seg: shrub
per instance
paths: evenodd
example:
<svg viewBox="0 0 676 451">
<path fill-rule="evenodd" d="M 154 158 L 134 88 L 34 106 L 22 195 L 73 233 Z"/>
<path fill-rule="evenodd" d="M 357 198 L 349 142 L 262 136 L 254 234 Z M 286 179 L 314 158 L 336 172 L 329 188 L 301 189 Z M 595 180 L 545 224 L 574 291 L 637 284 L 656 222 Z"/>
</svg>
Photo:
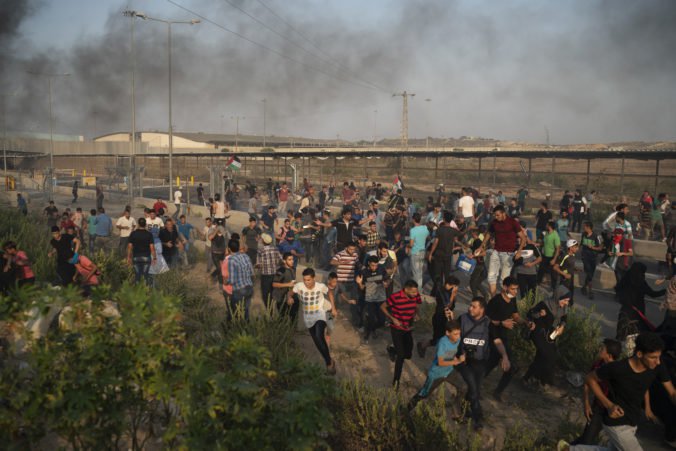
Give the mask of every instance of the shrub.
<svg viewBox="0 0 676 451">
<path fill-rule="evenodd" d="M 565 331 L 557 340 L 557 347 L 559 354 L 559 362 L 562 369 L 583 372 L 587 372 L 591 366 L 597 354 L 602 340 L 600 322 L 593 317 L 594 308 L 590 311 L 574 307 L 569 310 Z M 535 353 L 535 348 L 528 336 L 528 332 L 523 328 L 516 328 L 510 332 L 510 345 L 516 361 L 521 365 L 529 365 L 533 360 Z M 543 298 L 539 293 L 537 297 L 532 296 L 519 300 L 517 304 L 521 317 L 525 318 L 528 310 Z"/>
<path fill-rule="evenodd" d="M 47 253 L 51 246 L 50 244 L 51 236 L 44 217 L 34 215 L 24 216 L 16 213 L 16 211 L 2 208 L 0 211 L 0 245 L 9 240 L 15 241 L 20 249 L 24 250 L 27 254 L 31 262 L 33 270 L 38 281 L 52 281 L 56 278 L 55 263 L 54 258 L 50 258 Z"/>
</svg>

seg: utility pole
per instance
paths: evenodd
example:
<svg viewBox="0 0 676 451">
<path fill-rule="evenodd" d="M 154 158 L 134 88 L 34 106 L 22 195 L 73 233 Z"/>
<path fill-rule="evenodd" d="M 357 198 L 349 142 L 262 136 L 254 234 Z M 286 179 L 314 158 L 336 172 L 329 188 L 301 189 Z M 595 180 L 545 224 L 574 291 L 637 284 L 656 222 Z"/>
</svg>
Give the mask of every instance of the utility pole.
<svg viewBox="0 0 676 451">
<path fill-rule="evenodd" d="M 143 18 L 145 15 L 136 11 L 126 10 L 123 15 L 130 18 L 131 27 L 130 32 L 130 43 L 131 75 L 131 126 L 129 172 L 128 186 L 129 196 L 129 205 L 133 205 L 133 198 L 134 194 L 133 190 L 134 176 L 134 160 L 136 151 L 135 147 L 136 143 L 136 115 L 135 92 L 135 69 L 136 65 L 135 50 L 135 26 L 134 28 L 135 18 L 138 16 Z"/>
<path fill-rule="evenodd" d="M 0 97 L 2 97 L 3 122 L 3 157 L 4 175 L 6 180 L 7 174 L 7 157 L 6 153 L 8 145 L 7 136 L 7 120 L 6 118 L 7 114 L 6 107 L 7 97 L 14 96 L 15 92 L 5 94 L 0 92 Z"/>
<path fill-rule="evenodd" d="M 401 96 L 403 99 L 403 106 L 401 126 L 401 146 L 403 151 L 408 150 L 408 96 L 413 97 L 416 95 L 413 93 L 408 93 L 406 90 L 401 93 L 395 93 L 391 96 Z"/>
<path fill-rule="evenodd" d="M 263 146 L 265 149 L 266 145 L 266 98 L 262 99 L 263 107 Z"/>
<path fill-rule="evenodd" d="M 426 149 L 429 149 L 429 119 L 426 119 Z M 424 100 L 429 103 L 431 100 L 432 99 L 428 98 Z"/>
<path fill-rule="evenodd" d="M 377 140 L 377 117 L 378 111 L 377 109 L 373 111 L 374 113 L 374 123 L 373 142 L 373 148 L 375 151 Z"/>
<path fill-rule="evenodd" d="M 241 118 L 242 120 L 246 119 L 246 117 L 236 116 L 231 116 L 231 119 L 235 119 L 236 121 L 236 125 L 235 144 L 235 151 L 238 152 L 238 146 L 239 126 L 239 122 Z"/>
</svg>

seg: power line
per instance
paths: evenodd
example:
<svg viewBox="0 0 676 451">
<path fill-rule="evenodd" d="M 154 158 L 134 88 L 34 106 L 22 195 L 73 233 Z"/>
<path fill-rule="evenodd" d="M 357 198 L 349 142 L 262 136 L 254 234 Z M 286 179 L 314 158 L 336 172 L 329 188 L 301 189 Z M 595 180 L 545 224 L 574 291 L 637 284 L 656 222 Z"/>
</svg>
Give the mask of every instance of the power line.
<svg viewBox="0 0 676 451">
<path fill-rule="evenodd" d="M 301 38 L 308 43 L 327 59 L 327 60 L 313 54 L 317 58 L 340 69 L 350 75 L 354 78 L 387 93 L 391 92 L 391 90 L 386 89 L 376 84 L 370 82 L 352 73 L 350 69 L 344 66 L 324 51 L 316 44 L 302 33 L 275 11 L 261 0 L 257 0 L 259 4 L 260 4 L 273 15 Z M 233 4 L 229 0 L 225 0 L 229 4 Z M 283 35 L 282 37 L 292 42 L 293 42 Z M 241 9 L 233 5 L 237 9 Z M 265 24 L 264 27 L 269 28 Z"/>
<path fill-rule="evenodd" d="M 363 84 L 363 82 L 358 82 L 335 75 L 315 67 L 284 54 L 277 50 L 253 40 L 212 20 L 201 14 L 181 5 L 173 0 L 167 0 L 168 2 L 185 11 L 198 17 L 205 22 L 209 23 L 248 42 L 264 49 L 281 57 L 314 71 L 329 77 L 364 88 L 372 90 L 379 90 L 379 88 Z"/>
</svg>

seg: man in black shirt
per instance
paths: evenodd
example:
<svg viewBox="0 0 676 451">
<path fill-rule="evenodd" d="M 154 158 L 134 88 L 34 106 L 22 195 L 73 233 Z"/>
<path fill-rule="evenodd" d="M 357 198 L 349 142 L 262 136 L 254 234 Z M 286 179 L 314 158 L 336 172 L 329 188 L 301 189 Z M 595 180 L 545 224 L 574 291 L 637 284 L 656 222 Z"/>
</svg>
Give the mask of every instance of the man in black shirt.
<svg viewBox="0 0 676 451">
<path fill-rule="evenodd" d="M 502 291 L 490 300 L 486 309 L 486 315 L 491 319 L 491 348 L 486 370 L 486 376 L 500 363 L 503 374 L 493 394 L 495 400 L 502 401 L 502 394 L 510 382 L 513 376 L 518 370 L 512 363 L 511 350 L 508 341 L 508 330 L 512 330 L 516 325 L 526 323 L 519 315 L 516 303 L 516 295 L 518 291 L 518 283 L 516 279 L 510 276 L 503 280 Z"/>
<path fill-rule="evenodd" d="M 170 217 L 165 221 L 165 227 L 160 230 L 159 236 L 162 246 L 162 254 L 170 268 L 175 267 L 178 261 L 177 257 L 178 255 L 179 236 L 173 221 Z"/>
<path fill-rule="evenodd" d="M 483 297 L 477 296 L 472 299 L 467 313 L 461 315 L 459 319 L 461 326 L 461 340 L 460 351 L 465 357 L 465 362 L 456 368 L 467 385 L 466 399 L 469 403 L 469 413 L 472 419 L 475 430 L 482 429 L 483 412 L 480 403 L 481 384 L 485 374 L 490 348 L 490 319 L 485 315 L 486 303 Z"/>
<path fill-rule="evenodd" d="M 57 255 L 57 273 L 64 287 L 70 284 L 75 274 L 75 267 L 69 262 L 75 253 L 79 252 L 80 240 L 72 235 L 66 234 L 62 235 L 58 226 L 54 225 L 51 229 L 53 239 L 50 242 L 53 249 L 49 251 L 48 256 L 51 257 L 55 254 Z"/>
<path fill-rule="evenodd" d="M 456 228 L 450 227 L 453 220 L 453 213 L 449 211 L 443 211 L 443 220 L 436 231 L 436 235 L 431 246 L 428 261 L 431 265 L 433 270 L 433 281 L 437 284 L 445 283 L 442 279 L 452 272 L 452 259 L 454 247 L 457 243 L 458 237 L 462 235 Z"/>
<path fill-rule="evenodd" d="M 440 281 L 434 288 L 434 292 L 436 304 L 435 311 L 432 317 L 433 335 L 431 340 L 424 342 L 418 340 L 417 347 L 418 353 L 421 358 L 425 358 L 426 349 L 432 346 L 436 346 L 439 339 L 445 335 L 446 327 L 447 322 L 454 319 L 453 312 L 460 282 L 457 278 L 451 275 L 446 275 L 443 282 Z"/>
<path fill-rule="evenodd" d="M 536 214 L 536 241 L 541 241 L 543 238 L 547 228 L 548 223 L 553 220 L 553 216 L 552 212 L 548 208 L 548 202 L 542 202 L 541 207 Z"/>
<path fill-rule="evenodd" d="M 664 365 L 659 363 L 664 344 L 657 334 L 647 332 L 639 335 L 636 340 L 635 350 L 632 357 L 609 363 L 588 374 L 585 381 L 593 392 L 597 400 L 606 410 L 603 421 L 603 429 L 610 441 L 611 449 L 626 450 L 641 450 L 642 448 L 635 434 L 641 415 L 642 406 L 645 402 L 645 414 L 650 419 L 655 419 L 651 409 L 647 392 L 653 382 L 658 379 L 666 390 L 672 403 L 676 404 L 676 391 Z M 582 445 L 570 446 L 563 441 L 558 444 L 558 450 L 598 450 L 603 448 Z M 608 396 L 604 395 L 600 382 L 605 380 L 609 386 Z"/>
<path fill-rule="evenodd" d="M 329 223 L 321 224 L 325 227 L 329 227 L 332 226 L 336 228 L 336 252 L 339 252 L 345 249 L 349 243 L 354 242 L 353 233 L 355 223 L 352 219 L 352 209 L 349 207 L 344 207 L 341 213 L 342 218 Z"/>
<path fill-rule="evenodd" d="M 288 294 L 295 284 L 294 255 L 287 251 L 282 257 L 282 264 L 277 270 L 274 276 L 272 285 L 273 289 L 271 298 L 275 301 L 278 311 L 283 314 L 289 315 L 291 319 L 291 323 L 295 325 L 300 301 L 297 294 L 293 294 L 294 302 L 290 306 L 288 303 Z"/>
<path fill-rule="evenodd" d="M 127 261 L 129 265 L 133 264 L 135 272 L 135 282 L 138 283 L 143 277 L 148 286 L 151 282 L 149 271 L 151 264 L 156 261 L 156 256 L 153 237 L 151 233 L 146 228 L 146 218 L 140 218 L 136 229 L 132 231 L 128 239 L 127 250 Z"/>
<path fill-rule="evenodd" d="M 58 208 L 54 206 L 54 201 L 49 201 L 49 205 L 44 209 L 44 214 L 47 219 L 47 224 L 50 229 L 58 223 L 59 215 Z"/>
</svg>

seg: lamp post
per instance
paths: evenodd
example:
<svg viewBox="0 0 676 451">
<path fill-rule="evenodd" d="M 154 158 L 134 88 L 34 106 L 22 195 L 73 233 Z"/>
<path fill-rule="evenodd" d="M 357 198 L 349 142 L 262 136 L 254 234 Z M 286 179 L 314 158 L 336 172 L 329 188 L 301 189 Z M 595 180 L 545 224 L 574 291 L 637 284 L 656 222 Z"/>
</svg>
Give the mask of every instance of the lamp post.
<svg viewBox="0 0 676 451">
<path fill-rule="evenodd" d="M 238 152 L 238 145 L 239 127 L 239 121 L 244 119 L 245 121 L 246 117 L 236 116 L 231 116 L 231 119 L 235 119 L 236 121 L 236 125 L 235 144 L 235 151 Z"/>
<path fill-rule="evenodd" d="M 3 153 L 4 175 L 6 180 L 7 174 L 7 157 L 6 153 L 7 145 L 7 130 L 6 111 L 6 107 L 7 97 L 13 96 L 17 93 L 14 92 L 5 94 L 0 92 L 0 97 L 2 97 L 3 122 Z"/>
<path fill-rule="evenodd" d="M 266 104 L 267 100 L 264 98 L 263 100 L 262 98 L 263 108 L 263 148 L 267 147 L 266 144 Z"/>
<path fill-rule="evenodd" d="M 373 111 L 374 115 L 374 122 L 373 141 L 373 148 L 375 151 L 377 140 L 377 117 L 378 111 L 377 109 Z"/>
<path fill-rule="evenodd" d="M 426 149 L 429 149 L 429 120 L 430 119 L 426 118 Z M 426 97 L 425 102 L 431 102 L 431 99 Z"/>
<path fill-rule="evenodd" d="M 66 77 L 72 75 L 69 73 L 45 73 L 28 71 L 28 73 L 33 75 L 47 77 L 48 81 L 49 97 L 49 111 L 50 133 L 50 162 L 49 175 L 50 179 L 49 188 L 49 200 L 52 200 L 53 187 L 54 183 L 54 150 L 53 127 L 52 95 L 52 79 L 55 77 Z"/>
<path fill-rule="evenodd" d="M 199 19 L 195 19 L 188 21 L 172 21 L 151 17 L 137 11 L 134 16 L 145 20 L 149 20 L 163 23 L 167 25 L 168 33 L 168 44 L 167 48 L 168 52 L 168 89 L 169 93 L 168 116 L 168 130 L 169 140 L 168 144 L 169 150 L 169 185 L 168 190 L 169 194 L 168 199 L 172 199 L 173 160 L 173 136 L 172 113 L 172 31 L 172 24 L 182 24 L 195 25 L 201 22 Z"/>
<path fill-rule="evenodd" d="M 133 205 L 133 195 L 134 165 L 136 138 L 136 118 L 135 95 L 135 69 L 136 65 L 135 50 L 135 17 L 146 18 L 145 14 L 131 10 L 127 10 L 122 13 L 131 19 L 130 37 L 131 81 L 131 128 L 129 174 L 128 186 L 129 188 L 129 205 Z"/>
</svg>

